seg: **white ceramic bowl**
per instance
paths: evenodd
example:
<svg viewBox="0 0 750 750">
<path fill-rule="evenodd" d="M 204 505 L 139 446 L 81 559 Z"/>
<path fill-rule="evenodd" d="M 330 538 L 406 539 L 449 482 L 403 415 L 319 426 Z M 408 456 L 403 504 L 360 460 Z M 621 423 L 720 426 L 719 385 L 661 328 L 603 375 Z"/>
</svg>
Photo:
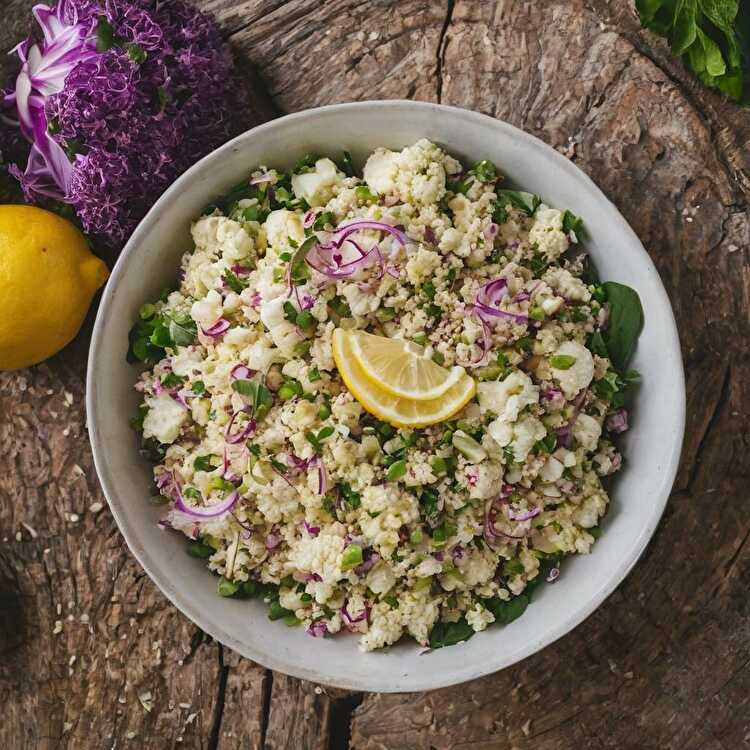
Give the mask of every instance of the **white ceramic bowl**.
<svg viewBox="0 0 750 750">
<path fill-rule="evenodd" d="M 511 665 L 560 638 L 593 612 L 626 576 L 644 550 L 662 515 L 676 473 L 684 430 L 685 400 L 680 348 L 671 306 L 653 263 L 617 209 L 576 166 L 541 141 L 501 121 L 460 109 L 410 101 L 383 101 L 328 106 L 283 117 L 249 131 L 203 159 L 173 184 L 140 224 L 118 260 L 101 301 L 90 350 L 87 395 L 88 425 L 98 474 L 116 520 L 132 552 L 163 593 L 204 631 L 243 655 L 263 665 L 297 677 L 356 690 L 401 692 L 431 689 L 476 678 Z M 189 226 L 204 206 L 242 179 L 257 163 L 287 167 L 306 152 L 338 154 L 346 148 L 360 161 L 376 146 L 400 148 L 425 136 L 466 161 L 491 158 L 515 186 L 541 194 L 550 205 L 568 208 L 584 218 L 589 237 L 587 244 L 603 279 L 618 280 L 639 290 L 645 313 L 645 325 L 633 364 L 643 375 L 630 430 L 623 441 L 626 464 L 613 490 L 613 501 L 592 554 L 569 559 L 556 586 L 541 586 L 523 617 L 506 627 L 492 627 L 463 644 L 420 655 L 421 648 L 413 642 L 366 654 L 359 653 L 355 636 L 313 640 L 301 630 L 268 621 L 264 604 L 217 597 L 215 577 L 198 561 L 186 556 L 184 538 L 156 528 L 161 509 L 150 507 L 151 467 L 138 453 L 136 437 L 127 423 L 139 400 L 132 388 L 139 369 L 126 363 L 127 335 L 141 305 L 174 281 L 180 257 L 190 245 Z"/>
</svg>

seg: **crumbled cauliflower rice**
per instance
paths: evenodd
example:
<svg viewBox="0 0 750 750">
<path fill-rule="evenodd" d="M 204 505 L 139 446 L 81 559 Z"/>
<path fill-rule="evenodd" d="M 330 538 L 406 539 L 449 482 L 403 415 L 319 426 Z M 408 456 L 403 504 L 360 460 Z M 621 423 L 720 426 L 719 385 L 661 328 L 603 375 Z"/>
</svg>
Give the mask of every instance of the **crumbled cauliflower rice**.
<svg viewBox="0 0 750 750">
<path fill-rule="evenodd" d="M 469 170 L 428 140 L 396 152 L 378 148 L 369 158 L 359 179 L 347 163 L 321 157 L 304 159 L 290 176 L 264 167 L 192 226 L 194 248 L 184 255 L 178 289 L 145 308 L 131 338 L 131 351 L 149 364 L 136 386 L 143 398 L 138 425 L 153 460 L 157 489 L 171 506 L 162 523 L 190 537 L 190 550 L 220 576 L 220 595 L 265 598 L 272 618 L 303 626 L 317 637 L 344 631 L 358 632 L 363 650 L 382 648 L 409 634 L 421 644 L 446 645 L 522 613 L 532 587 L 544 578 L 555 579 L 562 556 L 590 551 L 609 500 L 600 478 L 622 464 L 606 425 L 615 408 L 602 383 L 616 382 L 608 358 L 592 354 L 591 339 L 606 320 L 607 307 L 594 285 L 582 280 L 584 262 L 574 233 L 565 230 L 565 212 L 540 204 L 530 213 L 499 190 L 497 175 L 482 162 Z M 330 339 L 337 326 L 417 341 L 444 366 L 462 365 L 478 382 L 477 396 L 451 421 L 414 431 L 399 430 L 370 416 L 345 388 L 334 366 Z M 400 228 L 407 242 L 377 229 L 359 229 L 343 247 L 344 263 L 377 247 L 381 261 L 336 279 L 321 274 L 294 255 L 302 245 L 329 241 L 343 225 L 365 219 Z M 475 304 L 480 289 L 494 279 L 504 279 L 503 317 L 482 316 Z M 197 515 L 223 503 L 229 508 L 211 517 Z"/>
</svg>

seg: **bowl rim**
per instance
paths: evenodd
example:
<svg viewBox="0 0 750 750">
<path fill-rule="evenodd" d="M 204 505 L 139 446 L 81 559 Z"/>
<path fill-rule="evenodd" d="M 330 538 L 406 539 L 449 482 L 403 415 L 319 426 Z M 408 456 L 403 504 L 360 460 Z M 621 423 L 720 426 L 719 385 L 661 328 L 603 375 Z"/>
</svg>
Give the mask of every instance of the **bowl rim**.
<svg viewBox="0 0 750 750">
<path fill-rule="evenodd" d="M 216 149 L 191 166 L 165 190 L 136 228 L 117 259 L 100 301 L 90 343 L 86 375 L 86 400 L 87 428 L 96 470 L 101 486 L 119 530 L 137 561 L 169 602 L 211 637 L 262 666 L 299 678 L 350 690 L 400 693 L 437 689 L 476 679 L 512 666 L 562 638 L 590 616 L 626 578 L 642 555 L 658 526 L 670 496 L 679 465 L 684 437 L 686 413 L 685 378 L 678 332 L 669 298 L 652 260 L 634 231 L 616 207 L 589 176 L 572 162 L 540 139 L 504 121 L 465 108 L 427 102 L 404 100 L 367 100 L 314 107 L 273 119 L 246 131 Z M 115 482 L 110 472 L 98 422 L 105 417 L 98 409 L 97 380 L 95 374 L 98 351 L 110 316 L 110 304 L 121 278 L 126 274 L 129 258 L 149 232 L 163 205 L 192 180 L 194 175 L 208 162 L 281 123 L 302 122 L 316 114 L 346 111 L 369 110 L 384 111 L 395 108 L 441 111 L 499 129 L 555 162 L 555 166 L 579 180 L 602 201 L 639 258 L 639 262 L 656 275 L 658 303 L 662 310 L 666 352 L 677 364 L 673 386 L 678 397 L 678 411 L 673 417 L 675 439 L 665 469 L 661 492 L 646 524 L 625 558 L 618 562 L 607 581 L 597 592 L 542 638 L 531 642 L 502 659 L 478 663 L 467 660 L 465 667 L 455 670 L 447 679 L 434 673 L 411 675 L 408 686 L 400 687 L 397 680 L 371 688 L 356 679 L 321 679 L 321 675 L 278 658 L 273 652 L 259 649 L 230 635 L 218 623 L 208 622 L 202 611 L 193 605 L 189 594 L 172 586 L 156 564 L 152 563 L 147 549 L 139 543 L 137 530 L 130 526 L 121 510 Z"/>
</svg>

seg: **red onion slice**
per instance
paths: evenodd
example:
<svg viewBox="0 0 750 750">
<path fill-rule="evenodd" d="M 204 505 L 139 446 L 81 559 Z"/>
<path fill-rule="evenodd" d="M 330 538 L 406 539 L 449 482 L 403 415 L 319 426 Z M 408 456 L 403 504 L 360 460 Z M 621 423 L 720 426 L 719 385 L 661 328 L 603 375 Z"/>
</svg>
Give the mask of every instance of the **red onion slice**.
<svg viewBox="0 0 750 750">
<path fill-rule="evenodd" d="M 606 421 L 606 427 L 609 432 L 615 434 L 619 434 L 623 433 L 629 429 L 628 418 L 628 413 L 626 409 L 622 409 L 617 412 L 609 416 Z"/>
<path fill-rule="evenodd" d="M 252 378 L 256 373 L 257 375 L 257 370 L 254 370 L 243 364 L 237 364 L 231 369 L 230 374 L 231 379 L 240 379 L 244 380 Z"/>
<path fill-rule="evenodd" d="M 537 516 L 542 513 L 542 508 L 537 506 L 527 511 L 517 513 L 511 509 L 508 510 L 508 517 L 514 521 L 521 522 L 529 520 Z"/>
<path fill-rule="evenodd" d="M 219 318 L 214 324 L 207 328 L 201 327 L 201 330 L 204 335 L 212 338 L 216 338 L 224 334 L 230 327 L 229 321 L 223 318 Z"/>
<path fill-rule="evenodd" d="M 360 576 L 368 572 L 382 557 L 377 553 L 373 552 L 363 563 L 353 569 L 355 573 Z"/>
<path fill-rule="evenodd" d="M 236 433 L 232 434 L 232 428 L 236 420 L 240 415 L 246 412 L 242 409 L 233 414 L 225 430 L 225 441 L 231 445 L 235 445 L 243 441 L 255 432 L 257 425 L 255 419 L 250 419 L 245 426 L 238 430 Z"/>
<path fill-rule="evenodd" d="M 308 535 L 312 537 L 317 537 L 320 532 L 320 527 L 311 525 L 305 520 L 303 522 L 303 526 Z"/>
<path fill-rule="evenodd" d="M 483 237 L 488 241 L 492 241 L 497 236 L 499 228 L 498 225 L 494 223 L 490 223 L 483 231 Z"/>
<path fill-rule="evenodd" d="M 347 625 L 352 625 L 367 620 L 368 616 L 368 609 L 366 605 L 361 614 L 355 617 L 352 617 L 347 610 L 347 606 L 348 600 L 347 600 L 342 607 L 340 611 L 342 618 Z"/>
<path fill-rule="evenodd" d="M 349 223 L 343 226 L 338 227 L 334 236 L 334 243 L 340 248 L 345 239 L 354 232 L 369 229 L 382 231 L 390 234 L 404 247 L 407 242 L 407 236 L 403 231 L 393 226 L 386 223 L 374 220 L 357 220 Z"/>
<path fill-rule="evenodd" d="M 221 502 L 211 506 L 203 507 L 191 507 L 186 504 L 179 486 L 176 486 L 177 497 L 175 501 L 175 509 L 194 518 L 201 519 L 215 518 L 222 515 L 231 510 L 239 499 L 239 494 L 236 490 Z"/>
<path fill-rule="evenodd" d="M 310 636 L 315 637 L 325 637 L 329 633 L 328 628 L 326 623 L 318 621 L 311 623 L 308 627 L 306 631 Z"/>
<path fill-rule="evenodd" d="M 310 462 L 310 466 L 315 466 L 317 470 L 318 480 L 318 495 L 325 495 L 329 489 L 329 482 L 326 468 L 324 462 L 320 457 L 316 457 L 313 461 Z"/>
</svg>

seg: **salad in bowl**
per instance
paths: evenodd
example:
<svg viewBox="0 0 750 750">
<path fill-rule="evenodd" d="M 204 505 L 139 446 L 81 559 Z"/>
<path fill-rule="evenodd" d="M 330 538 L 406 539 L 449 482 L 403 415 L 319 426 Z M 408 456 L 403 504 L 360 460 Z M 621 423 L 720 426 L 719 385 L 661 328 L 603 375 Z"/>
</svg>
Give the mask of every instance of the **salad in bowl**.
<svg viewBox="0 0 750 750">
<path fill-rule="evenodd" d="M 627 367 L 644 320 L 638 293 L 626 285 L 599 281 L 586 251 L 583 219 L 535 194 L 504 188 L 501 166 L 485 159 L 466 165 L 424 137 L 401 151 L 375 148 L 358 171 L 347 153 L 307 155 L 287 172 L 262 164 L 248 168 L 247 178 L 192 223 L 192 242 L 175 271 L 177 285 L 143 306 L 129 338 L 131 360 L 147 364 L 135 385 L 142 401 L 133 423 L 154 466 L 154 502 L 164 505 L 161 527 L 186 536 L 187 553 L 202 559 L 217 578 L 218 596 L 265 601 L 270 619 L 303 628 L 316 639 L 356 632 L 361 650 L 381 649 L 409 636 L 430 649 L 451 645 L 522 616 L 539 584 L 556 582 L 567 556 L 590 553 L 609 503 L 606 480 L 623 465 L 616 437 L 628 429 L 627 391 L 639 378 Z"/>
</svg>

